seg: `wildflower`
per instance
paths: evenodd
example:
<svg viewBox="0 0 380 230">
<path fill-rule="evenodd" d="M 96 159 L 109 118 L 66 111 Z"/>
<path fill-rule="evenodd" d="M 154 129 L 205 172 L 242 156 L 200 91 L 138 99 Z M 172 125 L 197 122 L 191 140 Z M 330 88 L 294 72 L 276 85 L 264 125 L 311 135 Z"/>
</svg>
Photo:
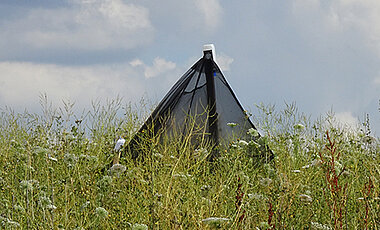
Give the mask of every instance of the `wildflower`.
<svg viewBox="0 0 380 230">
<path fill-rule="evenodd" d="M 95 161 L 98 159 L 96 158 L 98 157 L 89 155 L 83 154 L 82 154 L 78 157 L 81 159 L 87 160 L 90 161 Z"/>
<path fill-rule="evenodd" d="M 307 203 L 311 203 L 313 199 L 312 198 L 311 196 L 304 194 L 300 194 L 299 197 L 301 201 Z"/>
<path fill-rule="evenodd" d="M 206 204 L 210 206 L 212 203 L 212 201 L 211 200 L 204 197 L 202 197 L 201 200 Z"/>
<path fill-rule="evenodd" d="M 176 178 L 182 178 L 185 179 L 190 178 L 193 176 L 190 174 L 174 174 L 173 177 Z"/>
<path fill-rule="evenodd" d="M 343 177 L 347 177 L 350 176 L 350 172 L 348 170 L 344 170 L 341 174 Z"/>
<path fill-rule="evenodd" d="M 110 176 L 103 176 L 103 178 L 99 181 L 97 183 L 98 187 L 102 190 L 104 190 L 109 189 L 107 188 L 111 185 L 112 181 L 112 177 Z"/>
<path fill-rule="evenodd" d="M 140 224 L 136 223 L 132 226 L 132 230 L 148 230 L 148 226 L 144 224 Z"/>
<path fill-rule="evenodd" d="M 152 154 L 154 155 L 154 156 L 158 158 L 163 158 L 163 155 L 157 152 L 156 152 Z"/>
<path fill-rule="evenodd" d="M 246 146 L 249 144 L 244 140 L 239 140 L 238 144 L 241 146 Z"/>
<path fill-rule="evenodd" d="M 48 155 L 48 154 L 50 151 L 51 150 L 38 146 L 34 148 L 34 154 L 37 155 L 46 155 L 44 156 Z"/>
<path fill-rule="evenodd" d="M 52 202 L 49 197 L 47 197 L 43 195 L 44 196 L 39 197 L 39 202 L 42 207 L 43 208 L 45 209 L 46 208 L 50 205 L 52 205 Z"/>
<path fill-rule="evenodd" d="M 256 193 L 252 194 L 250 193 L 246 195 L 248 196 L 247 197 L 250 199 L 255 199 L 261 201 L 265 199 L 265 196 L 261 194 Z"/>
<path fill-rule="evenodd" d="M 311 162 L 312 163 L 304 166 L 302 166 L 302 169 L 305 169 L 316 166 L 320 166 L 321 165 L 321 161 L 317 159 L 316 159 Z"/>
<path fill-rule="evenodd" d="M 255 148 L 259 148 L 261 145 L 258 143 L 252 140 L 248 143 L 250 145 L 248 146 L 253 146 Z"/>
<path fill-rule="evenodd" d="M 96 211 L 97 216 L 102 219 L 105 219 L 108 215 L 108 211 L 103 208 L 104 207 L 97 207 L 95 211 Z"/>
<path fill-rule="evenodd" d="M 203 185 L 203 187 L 202 185 L 200 189 L 203 191 L 210 190 L 211 188 L 211 186 L 209 185 Z"/>
<path fill-rule="evenodd" d="M 110 169 L 110 171 L 109 169 L 111 175 L 116 175 L 118 178 L 125 170 L 126 172 L 126 166 L 125 166 L 121 164 L 114 164 Z"/>
<path fill-rule="evenodd" d="M 268 222 L 260 222 L 260 229 L 270 229 L 270 224 L 269 226 Z"/>
<path fill-rule="evenodd" d="M 329 230 L 332 228 L 327 225 L 322 224 L 317 222 L 311 222 L 311 228 L 314 229 Z"/>
<path fill-rule="evenodd" d="M 269 187 L 271 184 L 272 183 L 272 179 L 268 178 L 263 178 L 260 180 L 260 184 L 265 187 Z"/>
<path fill-rule="evenodd" d="M 49 153 L 48 155 L 48 159 L 54 162 L 57 162 L 58 160 L 50 155 Z"/>
<path fill-rule="evenodd" d="M 90 201 L 87 201 L 81 205 L 80 210 L 82 211 L 86 209 L 90 204 Z"/>
<path fill-rule="evenodd" d="M 55 210 L 57 207 L 54 205 L 52 204 L 50 204 L 45 207 L 50 210 Z"/>
<path fill-rule="evenodd" d="M 118 150 L 119 152 L 120 150 L 125 143 L 125 139 L 120 137 L 117 141 L 115 145 L 114 149 L 117 153 Z"/>
<path fill-rule="evenodd" d="M 232 127 L 238 126 L 236 125 L 238 124 L 234 123 L 230 122 L 232 123 L 227 123 L 227 126 Z"/>
<path fill-rule="evenodd" d="M 24 180 L 20 182 L 20 187 L 24 190 L 32 191 L 35 187 L 38 187 L 39 183 L 37 180 Z"/>
<path fill-rule="evenodd" d="M 199 148 L 201 149 L 196 149 L 194 152 L 194 157 L 197 158 L 202 158 L 204 156 L 208 155 L 208 153 L 207 149 L 203 148 Z"/>
<path fill-rule="evenodd" d="M 253 137 L 258 137 L 259 136 L 259 132 L 255 129 L 254 128 L 250 128 L 250 130 L 249 128 L 247 134 L 251 135 Z"/>
<path fill-rule="evenodd" d="M 292 170 L 292 172 L 297 173 L 301 173 L 301 170 Z"/>
<path fill-rule="evenodd" d="M 299 123 L 300 124 L 297 124 L 294 126 L 295 130 L 300 131 L 301 131 L 306 127 L 304 125 Z"/>
<path fill-rule="evenodd" d="M 209 225 L 213 227 L 218 227 L 222 224 L 227 222 L 231 219 L 227 218 L 213 217 L 208 217 L 210 218 L 203 219 L 202 222 Z"/>
</svg>

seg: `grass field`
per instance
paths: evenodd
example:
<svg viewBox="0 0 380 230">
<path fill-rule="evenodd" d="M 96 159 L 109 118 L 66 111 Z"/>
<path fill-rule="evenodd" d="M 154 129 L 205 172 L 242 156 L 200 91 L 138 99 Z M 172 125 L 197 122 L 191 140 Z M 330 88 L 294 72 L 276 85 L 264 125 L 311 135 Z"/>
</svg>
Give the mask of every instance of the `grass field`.
<svg viewBox="0 0 380 230">
<path fill-rule="evenodd" d="M 155 138 L 149 141 L 145 161 L 133 161 L 126 157 L 109 171 L 104 171 L 105 166 L 112 161 L 115 154 L 113 148 L 118 137 L 123 134 L 128 141 L 150 111 L 145 107 L 123 106 L 120 99 L 111 100 L 104 105 L 95 102 L 91 110 L 78 114 L 73 113 L 73 104 L 66 102 L 62 108 L 55 109 L 42 97 L 42 115 L 12 112 L 9 108 L 2 112 L 0 118 L 0 229 L 218 229 L 380 229 L 380 148 L 379 139 L 370 136 L 370 127 L 365 124 L 361 127 L 346 127 L 335 121 L 333 115 L 326 115 L 314 121 L 298 111 L 294 104 L 287 105 L 284 110 L 278 111 L 272 106 L 258 106 L 258 113 L 251 118 L 264 135 L 259 144 L 248 140 L 232 142 L 229 148 L 221 151 L 221 155 L 213 164 L 205 160 L 210 151 L 206 146 L 195 150 L 182 143 L 159 144 Z M 256 146 L 261 143 L 267 143 L 275 154 L 275 159 L 267 164 L 256 157 Z"/>
</svg>

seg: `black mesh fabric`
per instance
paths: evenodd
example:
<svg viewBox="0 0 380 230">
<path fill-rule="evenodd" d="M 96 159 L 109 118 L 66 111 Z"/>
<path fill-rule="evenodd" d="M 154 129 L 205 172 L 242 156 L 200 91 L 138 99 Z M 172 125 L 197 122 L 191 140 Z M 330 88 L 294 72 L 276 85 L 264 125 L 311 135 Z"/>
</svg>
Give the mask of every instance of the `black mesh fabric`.
<svg viewBox="0 0 380 230">
<path fill-rule="evenodd" d="M 197 145 L 199 141 L 212 141 L 215 145 L 220 144 L 224 145 L 230 143 L 232 140 L 248 138 L 247 133 L 248 129 L 255 128 L 251 121 L 250 121 L 234 93 L 224 77 L 220 69 L 214 61 L 205 53 L 204 57 L 195 63 L 175 84 L 165 96 L 138 132 L 130 142 L 128 147 L 135 159 L 139 154 L 139 142 L 144 141 L 144 135 L 154 135 L 159 134 L 168 138 L 182 138 L 191 134 L 191 143 Z M 227 125 L 229 123 L 236 123 L 234 127 Z"/>
</svg>

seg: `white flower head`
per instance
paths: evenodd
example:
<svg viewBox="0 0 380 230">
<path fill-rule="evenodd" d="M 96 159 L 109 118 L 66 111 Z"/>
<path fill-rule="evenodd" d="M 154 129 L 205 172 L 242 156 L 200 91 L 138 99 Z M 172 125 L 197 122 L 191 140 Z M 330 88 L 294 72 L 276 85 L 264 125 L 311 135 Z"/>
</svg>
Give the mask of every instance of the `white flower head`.
<svg viewBox="0 0 380 230">
<path fill-rule="evenodd" d="M 255 129 L 254 128 L 250 128 L 250 130 L 249 128 L 247 134 L 251 135 L 253 137 L 258 137 L 259 136 L 259 132 Z"/>
<path fill-rule="evenodd" d="M 57 162 L 58 160 L 50 155 L 49 153 L 48 155 L 48 159 L 54 162 Z"/>
<path fill-rule="evenodd" d="M 300 124 L 297 124 L 294 126 L 295 130 L 300 131 L 304 130 L 305 126 L 303 124 L 299 123 Z"/>
<path fill-rule="evenodd" d="M 102 219 L 105 219 L 108 215 L 108 211 L 102 207 L 97 207 L 95 211 L 96 211 L 97 216 Z"/>
<path fill-rule="evenodd" d="M 132 230 L 148 230 L 148 226 L 144 224 L 135 223 L 132 227 Z"/>
<path fill-rule="evenodd" d="M 304 194 L 300 194 L 299 197 L 301 201 L 307 203 L 311 203 L 313 199 L 312 198 L 311 196 Z"/>
<path fill-rule="evenodd" d="M 311 222 L 311 225 L 312 229 L 315 229 L 328 230 L 333 229 L 327 225 L 322 224 L 317 222 Z"/>
<path fill-rule="evenodd" d="M 233 127 L 237 126 L 237 124 L 232 122 L 231 122 L 226 124 L 228 125 L 226 126 Z"/>
<path fill-rule="evenodd" d="M 230 220 L 229 218 L 213 217 L 208 217 L 210 218 L 203 219 L 202 222 L 206 224 L 210 225 L 214 227 L 220 226 L 220 225 L 229 221 Z"/>
<path fill-rule="evenodd" d="M 120 151 L 122 147 L 125 143 L 125 139 L 123 138 L 119 138 L 116 143 L 114 149 L 116 151 Z"/>
<path fill-rule="evenodd" d="M 260 184 L 265 187 L 269 187 L 272 183 L 272 179 L 268 178 L 263 178 L 260 180 Z"/>
<path fill-rule="evenodd" d="M 126 171 L 126 166 L 125 166 L 121 164 L 114 164 L 110 169 L 110 171 L 109 169 L 111 175 L 115 175 L 119 177 L 120 175 L 121 174 Z"/>
<path fill-rule="evenodd" d="M 249 143 L 244 140 L 239 140 L 238 144 L 240 144 L 238 145 L 242 147 L 243 146 L 247 146 L 248 144 Z"/>
</svg>

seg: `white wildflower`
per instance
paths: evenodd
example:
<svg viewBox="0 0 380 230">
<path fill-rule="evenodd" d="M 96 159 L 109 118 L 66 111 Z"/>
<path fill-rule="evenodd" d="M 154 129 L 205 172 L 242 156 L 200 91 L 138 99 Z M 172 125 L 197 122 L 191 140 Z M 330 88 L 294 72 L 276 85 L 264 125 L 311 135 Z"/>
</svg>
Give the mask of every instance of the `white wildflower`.
<svg viewBox="0 0 380 230">
<path fill-rule="evenodd" d="M 91 202 L 90 204 L 90 201 L 87 201 L 81 205 L 80 210 L 81 211 L 83 211 L 90 206 Z"/>
<path fill-rule="evenodd" d="M 203 191 L 210 190 L 211 188 L 211 186 L 209 185 L 203 185 L 203 187 L 202 185 L 200 189 Z"/>
<path fill-rule="evenodd" d="M 121 176 L 119 175 L 126 171 L 126 166 L 125 166 L 121 164 L 114 164 L 110 169 L 110 171 L 109 169 L 111 175 L 116 175 L 117 177 Z"/>
<path fill-rule="evenodd" d="M 122 147 L 125 143 L 125 139 L 123 138 L 119 138 L 116 143 L 114 149 L 116 151 L 120 151 Z"/>
<path fill-rule="evenodd" d="M 45 209 L 46 208 L 50 205 L 52 205 L 52 202 L 49 197 L 47 197 L 43 195 L 44 196 L 39 197 L 39 202 L 42 207 L 43 208 Z"/>
<path fill-rule="evenodd" d="M 108 211 L 102 207 L 97 207 L 95 211 L 96 211 L 97 216 L 102 219 L 106 218 L 108 215 Z"/>
<path fill-rule="evenodd" d="M 154 152 L 153 155 L 158 158 L 163 158 L 163 155 L 157 152 Z"/>
<path fill-rule="evenodd" d="M 311 229 L 317 229 L 324 230 L 328 230 L 333 229 L 327 225 L 322 224 L 317 222 L 311 222 Z"/>
<path fill-rule="evenodd" d="M 247 146 L 248 144 L 249 143 L 244 140 L 239 140 L 238 144 L 241 146 Z"/>
<path fill-rule="evenodd" d="M 294 126 L 295 130 L 300 131 L 301 131 L 306 127 L 302 124 L 301 123 L 297 124 Z"/>
<path fill-rule="evenodd" d="M 306 169 L 311 167 L 320 166 L 321 165 L 321 161 L 317 159 L 313 160 L 310 164 L 303 166 L 302 165 L 302 169 Z"/>
<path fill-rule="evenodd" d="M 39 186 L 39 182 L 36 180 L 24 180 L 20 182 L 20 187 L 24 190 L 32 191 L 35 188 Z"/>
<path fill-rule="evenodd" d="M 237 125 L 237 124 L 232 122 L 231 123 L 227 123 L 227 126 L 232 127 L 238 126 Z"/>
<path fill-rule="evenodd" d="M 272 183 L 272 179 L 268 178 L 264 178 L 260 179 L 260 184 L 265 187 L 269 187 Z"/>
<path fill-rule="evenodd" d="M 54 162 L 57 162 L 58 160 L 50 155 L 49 153 L 48 155 L 48 159 Z"/>
<path fill-rule="evenodd" d="M 301 170 L 292 170 L 293 173 L 301 173 Z"/>
<path fill-rule="evenodd" d="M 254 148 L 259 148 L 261 145 L 258 143 L 252 140 L 248 143 L 250 146 L 256 147 Z"/>
<path fill-rule="evenodd" d="M 220 226 L 221 225 L 224 223 L 228 222 L 230 220 L 229 218 L 213 217 L 208 217 L 210 218 L 203 219 L 202 222 L 211 226 L 216 227 Z"/>
<path fill-rule="evenodd" d="M 52 204 L 50 204 L 45 207 L 50 210 L 55 210 L 57 207 L 54 205 Z"/>
<path fill-rule="evenodd" d="M 148 230 L 148 226 L 144 224 L 135 223 L 132 227 L 132 230 Z"/>
<path fill-rule="evenodd" d="M 255 199 L 259 201 L 262 201 L 266 199 L 266 197 L 262 194 L 255 193 L 253 194 L 249 193 L 248 195 L 247 193 L 247 197 L 250 199 Z"/>
<path fill-rule="evenodd" d="M 271 228 L 269 224 L 267 223 L 269 222 L 267 222 L 263 221 L 265 222 L 260 222 L 260 228 L 258 229 L 270 229 Z"/>
<path fill-rule="evenodd" d="M 313 199 L 312 198 L 311 196 L 304 194 L 300 194 L 299 197 L 301 201 L 307 203 L 311 203 Z"/>
<path fill-rule="evenodd" d="M 180 178 L 187 179 L 192 177 L 192 175 L 190 174 L 174 174 L 173 177 L 176 178 Z"/>
<path fill-rule="evenodd" d="M 247 134 L 251 135 L 253 137 L 258 137 L 259 136 L 259 132 L 255 129 L 254 128 L 250 128 L 250 130 L 249 128 Z"/>
<path fill-rule="evenodd" d="M 196 149 L 194 152 L 194 157 L 197 158 L 202 158 L 207 155 L 208 155 L 208 150 L 205 148 L 199 148 L 201 149 Z"/>
<path fill-rule="evenodd" d="M 201 198 L 201 199 L 203 203 L 208 204 L 206 205 L 211 205 L 212 203 L 212 201 L 211 200 L 204 197 Z"/>
</svg>

